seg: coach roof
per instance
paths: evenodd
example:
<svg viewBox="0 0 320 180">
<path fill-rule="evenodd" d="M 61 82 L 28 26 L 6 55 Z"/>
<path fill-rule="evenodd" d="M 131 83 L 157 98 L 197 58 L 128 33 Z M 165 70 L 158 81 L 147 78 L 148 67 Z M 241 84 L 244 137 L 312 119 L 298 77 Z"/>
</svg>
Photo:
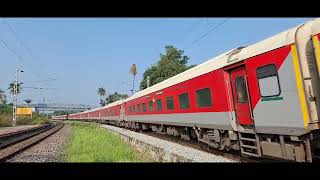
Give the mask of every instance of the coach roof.
<svg viewBox="0 0 320 180">
<path fill-rule="evenodd" d="M 163 81 L 150 87 L 143 90 L 126 99 L 125 101 L 129 101 L 139 97 L 141 97 L 154 92 L 160 91 L 163 89 L 185 81 L 199 76 L 220 68 L 239 62 L 251 57 L 282 47 L 291 44 L 295 43 L 295 34 L 300 25 L 290 29 L 273 36 L 254 44 L 247 47 L 243 48 L 236 53 L 232 57 L 233 61 L 230 61 L 230 54 L 238 49 L 234 49 L 220 55 L 179 74 Z M 312 26 L 313 31 L 318 32 L 320 31 L 320 19 L 315 19 L 304 24 Z"/>
</svg>

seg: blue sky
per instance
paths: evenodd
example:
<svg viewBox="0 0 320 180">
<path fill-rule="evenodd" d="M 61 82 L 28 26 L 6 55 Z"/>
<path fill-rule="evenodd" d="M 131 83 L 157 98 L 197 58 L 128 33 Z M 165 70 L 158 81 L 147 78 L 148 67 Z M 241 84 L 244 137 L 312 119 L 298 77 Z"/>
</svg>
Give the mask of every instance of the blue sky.
<svg viewBox="0 0 320 180">
<path fill-rule="evenodd" d="M 139 85 L 144 70 L 159 59 L 159 54 L 164 52 L 164 45 L 173 45 L 180 49 L 185 49 L 185 54 L 190 57 L 189 64 L 199 64 L 233 48 L 249 45 L 305 22 L 311 18 L 232 18 L 223 25 L 195 44 L 191 45 L 194 40 L 198 39 L 213 27 L 227 18 L 8 18 L 4 20 L 13 27 L 16 34 L 12 33 L 6 23 L 0 18 L 0 38 L 23 59 L 22 62 L 5 47 L 0 46 L 0 60 L 1 64 L 0 77 L 0 88 L 6 91 L 9 101 L 13 100 L 7 89 L 9 84 L 14 78 L 15 69 L 20 66 L 25 72 L 18 75 L 25 87 L 40 87 L 49 88 L 41 90 L 27 88 L 17 97 L 20 103 L 27 98 L 32 99 L 34 103 L 40 103 L 44 100 L 48 103 L 61 103 L 86 104 L 97 106 L 99 97 L 96 92 L 97 88 L 102 87 L 106 88 L 107 93 L 117 92 L 130 94 L 132 77 L 129 73 L 130 67 L 134 62 L 137 66 L 138 72 L 136 84 Z M 51 78 L 57 79 L 53 81 L 43 81 Z"/>
</svg>

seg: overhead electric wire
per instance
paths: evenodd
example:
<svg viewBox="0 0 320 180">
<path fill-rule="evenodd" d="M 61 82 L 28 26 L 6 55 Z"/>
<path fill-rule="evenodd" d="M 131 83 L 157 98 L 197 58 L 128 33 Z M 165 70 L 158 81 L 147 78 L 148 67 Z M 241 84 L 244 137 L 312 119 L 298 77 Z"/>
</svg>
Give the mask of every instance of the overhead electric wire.
<svg viewBox="0 0 320 180">
<path fill-rule="evenodd" d="M 28 46 L 19 39 L 17 34 L 12 25 L 5 20 L 5 18 L 2 18 L 2 20 L 9 28 L 9 29 L 15 37 L 18 42 L 19 42 L 20 46 L 23 46 L 29 54 L 29 55 L 33 57 L 33 53 L 31 51 L 29 47 L 28 49 Z"/>
<path fill-rule="evenodd" d="M 212 28 L 197 39 L 193 41 L 189 47 L 186 47 L 181 50 L 186 51 L 184 50 L 188 49 L 202 39 L 206 37 L 212 32 L 218 28 L 222 26 L 228 21 L 232 18 L 228 18 L 223 21 L 215 26 L 211 26 L 208 22 L 208 19 L 207 18 L 205 19 L 208 26 L 212 27 Z M 122 87 L 124 85 L 129 85 L 125 82 L 121 82 Z M 192 30 L 196 29 L 193 26 Z M 189 33 L 191 31 L 190 29 Z M 142 74 L 141 74 L 142 76 L 144 75 Z M 183 39 L 185 39 L 184 37 Z M 157 57 L 156 59 L 158 59 Z M 142 79 L 143 81 L 143 78 Z"/>
<path fill-rule="evenodd" d="M 25 88 L 38 89 L 55 89 L 57 88 L 53 88 L 39 87 L 23 87 L 21 88 Z"/>
<path fill-rule="evenodd" d="M 31 58 L 35 59 L 33 55 L 33 54 L 28 46 L 21 40 L 19 38 L 14 28 L 10 23 L 5 20 L 5 18 L 2 18 L 3 25 L 4 24 L 8 26 L 8 28 L 15 37 L 16 41 L 18 41 L 20 45 L 21 46 L 27 51 Z M 0 40 L 5 46 L 7 48 L 16 56 L 17 56 L 20 61 L 21 65 L 22 66 L 26 67 L 27 65 L 28 70 L 36 76 L 39 77 L 41 77 L 41 75 L 31 70 L 33 68 L 30 68 L 21 56 L 15 51 L 11 48 L 2 40 Z M 47 78 L 50 79 L 54 79 L 52 78 Z"/>
<path fill-rule="evenodd" d="M 48 79 L 36 81 L 26 82 L 23 83 L 34 83 L 45 82 L 49 82 L 47 81 L 51 82 L 57 80 L 54 78 L 50 78 Z"/>
<path fill-rule="evenodd" d="M 19 54 L 18 54 L 12 49 L 7 45 L 7 43 L 0 39 L 1 45 L 5 48 L 6 48 L 19 59 L 20 62 L 18 63 L 21 63 L 22 66 L 24 61 L 22 58 Z"/>
<path fill-rule="evenodd" d="M 189 47 L 193 46 L 193 45 L 210 34 L 212 32 L 218 28 L 224 25 L 227 21 L 231 19 L 232 18 L 228 18 L 226 19 L 220 23 L 213 27 L 208 31 L 202 35 L 202 36 L 197 39 L 193 41 Z M 182 49 L 184 50 L 189 49 L 186 47 L 184 48 Z"/>
</svg>

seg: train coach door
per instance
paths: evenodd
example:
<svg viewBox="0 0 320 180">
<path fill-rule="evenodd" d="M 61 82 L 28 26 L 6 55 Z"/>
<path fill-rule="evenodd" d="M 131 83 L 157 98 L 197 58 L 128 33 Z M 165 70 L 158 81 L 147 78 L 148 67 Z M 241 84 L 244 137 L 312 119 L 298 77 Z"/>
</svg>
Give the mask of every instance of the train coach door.
<svg viewBox="0 0 320 180">
<path fill-rule="evenodd" d="M 120 121 L 124 120 L 125 118 L 125 105 L 123 102 L 120 106 Z"/>
<path fill-rule="evenodd" d="M 252 115 L 250 98 L 248 92 L 249 92 L 248 87 L 248 85 L 246 75 L 246 70 L 244 66 L 241 66 L 231 71 L 231 79 L 232 89 L 236 114 L 238 124 L 243 125 L 253 125 L 253 120 Z"/>
</svg>

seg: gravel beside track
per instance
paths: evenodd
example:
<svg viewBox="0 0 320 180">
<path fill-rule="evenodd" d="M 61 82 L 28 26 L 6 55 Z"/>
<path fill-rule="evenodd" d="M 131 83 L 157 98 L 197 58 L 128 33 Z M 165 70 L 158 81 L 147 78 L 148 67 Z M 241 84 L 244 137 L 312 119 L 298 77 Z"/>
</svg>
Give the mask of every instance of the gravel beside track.
<svg viewBox="0 0 320 180">
<path fill-rule="evenodd" d="M 67 124 L 62 128 L 62 129 L 35 145 L 27 149 L 16 155 L 12 158 L 7 160 L 7 162 L 57 162 L 62 161 L 58 158 L 60 158 L 63 152 L 65 146 L 71 133 L 71 126 Z"/>
<path fill-rule="evenodd" d="M 237 162 L 237 161 L 218 155 L 208 153 L 189 147 L 183 146 L 179 144 L 167 141 L 157 138 L 143 134 L 128 130 L 108 125 L 101 125 L 101 127 L 105 128 L 111 131 L 143 142 L 153 146 L 161 149 L 167 153 L 177 155 L 184 158 L 189 160 L 192 162 Z"/>
</svg>

